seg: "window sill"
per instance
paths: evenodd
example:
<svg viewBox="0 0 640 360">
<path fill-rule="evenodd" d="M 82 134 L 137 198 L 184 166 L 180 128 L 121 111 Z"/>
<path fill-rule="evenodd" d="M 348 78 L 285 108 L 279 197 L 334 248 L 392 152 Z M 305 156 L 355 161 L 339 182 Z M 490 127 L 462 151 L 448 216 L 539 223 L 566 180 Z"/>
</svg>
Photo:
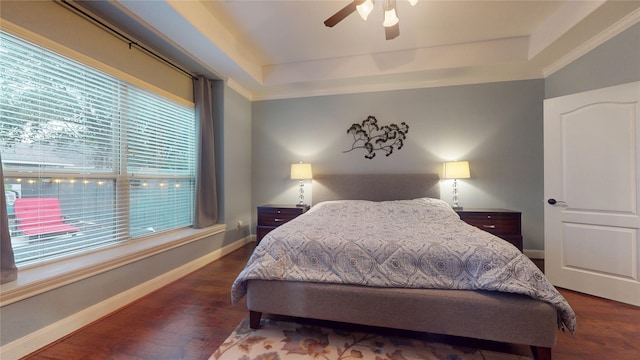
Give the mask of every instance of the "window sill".
<svg viewBox="0 0 640 360">
<path fill-rule="evenodd" d="M 130 241 L 125 244 L 101 249 L 94 252 L 41 265 L 36 265 L 19 269 L 17 280 L 0 286 L 0 307 L 7 305 L 89 277 L 154 255 L 225 231 L 226 225 L 220 224 L 204 229 L 185 228 L 143 239 Z"/>
</svg>

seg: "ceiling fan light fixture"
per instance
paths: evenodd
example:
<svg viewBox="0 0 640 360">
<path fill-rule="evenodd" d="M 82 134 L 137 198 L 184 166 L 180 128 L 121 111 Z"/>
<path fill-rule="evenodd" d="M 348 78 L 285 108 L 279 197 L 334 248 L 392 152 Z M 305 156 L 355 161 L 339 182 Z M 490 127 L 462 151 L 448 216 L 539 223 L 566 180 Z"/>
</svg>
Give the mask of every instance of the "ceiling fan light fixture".
<svg viewBox="0 0 640 360">
<path fill-rule="evenodd" d="M 393 7 L 385 11 L 384 16 L 383 26 L 386 27 L 391 27 L 399 23 L 399 19 L 397 15 L 395 7 Z"/>
<path fill-rule="evenodd" d="M 372 11 L 374 7 L 373 0 L 365 0 L 364 2 L 359 5 L 355 6 L 358 13 L 362 18 L 362 19 L 367 20 L 367 19 L 369 15 Z"/>
</svg>

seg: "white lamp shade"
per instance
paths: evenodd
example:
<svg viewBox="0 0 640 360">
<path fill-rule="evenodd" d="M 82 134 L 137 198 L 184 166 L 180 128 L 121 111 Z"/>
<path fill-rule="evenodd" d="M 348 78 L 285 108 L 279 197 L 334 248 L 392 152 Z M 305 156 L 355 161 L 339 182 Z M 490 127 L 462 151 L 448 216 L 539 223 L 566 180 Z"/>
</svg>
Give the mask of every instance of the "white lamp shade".
<svg viewBox="0 0 640 360">
<path fill-rule="evenodd" d="M 296 179 L 301 180 L 308 179 L 312 179 L 312 168 L 310 163 L 297 163 L 291 165 L 291 179 Z"/>
<path fill-rule="evenodd" d="M 445 162 L 443 169 L 443 179 L 463 179 L 470 178 L 470 174 L 469 165 L 468 161 L 454 161 L 452 162 Z"/>
<path fill-rule="evenodd" d="M 366 21 L 369 15 L 372 11 L 374 7 L 372 0 L 367 0 L 362 3 L 361 4 L 356 6 L 356 9 L 360 16 Z"/>
<path fill-rule="evenodd" d="M 384 17 L 383 26 L 386 27 L 391 27 L 395 25 L 399 22 L 399 18 L 397 16 L 395 8 L 392 8 L 388 10 L 385 10 Z"/>
</svg>

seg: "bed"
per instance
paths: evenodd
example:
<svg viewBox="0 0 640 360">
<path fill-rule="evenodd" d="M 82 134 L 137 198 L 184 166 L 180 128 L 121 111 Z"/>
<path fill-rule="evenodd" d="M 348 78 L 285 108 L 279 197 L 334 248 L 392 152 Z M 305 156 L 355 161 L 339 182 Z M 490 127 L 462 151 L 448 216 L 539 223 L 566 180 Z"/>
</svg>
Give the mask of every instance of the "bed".
<svg viewBox="0 0 640 360">
<path fill-rule="evenodd" d="M 511 244 L 461 221 L 449 205 L 439 199 L 438 175 L 432 174 L 398 174 L 394 175 L 327 175 L 314 177 L 314 206 L 304 214 L 272 231 L 264 237 L 232 286 L 232 301 L 236 302 L 246 295 L 251 327 L 258 328 L 263 313 L 318 319 L 473 338 L 531 346 L 534 357 L 538 359 L 551 359 L 551 349 L 555 343 L 558 329 L 575 330 L 575 312 L 532 262 Z"/>
</svg>

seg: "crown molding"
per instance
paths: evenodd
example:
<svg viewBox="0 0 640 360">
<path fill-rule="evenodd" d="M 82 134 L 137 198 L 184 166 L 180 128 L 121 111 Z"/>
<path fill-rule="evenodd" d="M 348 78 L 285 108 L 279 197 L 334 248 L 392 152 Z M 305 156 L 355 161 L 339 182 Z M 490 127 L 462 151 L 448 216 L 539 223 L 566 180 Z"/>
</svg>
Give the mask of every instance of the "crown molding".
<svg viewBox="0 0 640 360">
<path fill-rule="evenodd" d="M 574 61 L 583 56 L 597 47 L 628 29 L 632 26 L 640 22 L 640 8 L 639 8 L 597 35 L 579 46 L 575 49 L 551 65 L 543 69 L 543 74 L 545 78 L 560 70 Z"/>
</svg>

